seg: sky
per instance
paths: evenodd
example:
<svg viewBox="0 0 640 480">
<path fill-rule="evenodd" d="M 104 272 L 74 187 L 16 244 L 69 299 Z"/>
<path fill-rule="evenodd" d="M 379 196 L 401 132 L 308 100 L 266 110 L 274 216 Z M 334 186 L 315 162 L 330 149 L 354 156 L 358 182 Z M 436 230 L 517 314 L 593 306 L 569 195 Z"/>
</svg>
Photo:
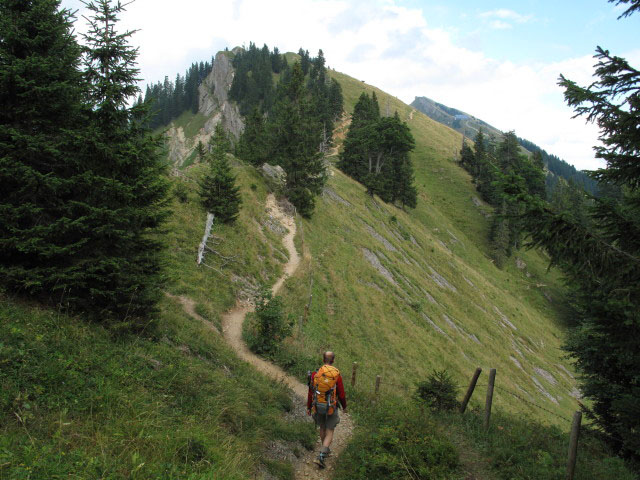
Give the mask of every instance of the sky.
<svg viewBox="0 0 640 480">
<path fill-rule="evenodd" d="M 143 86 L 184 72 L 193 61 L 210 60 L 217 51 L 250 44 L 277 46 L 281 52 L 307 49 L 313 57 L 322 48 L 328 66 L 374 85 L 408 103 L 418 96 L 425 96 L 444 104 L 464 111 L 504 131 L 511 130 L 581 169 L 595 169 L 605 165 L 594 157 L 593 147 L 598 141 L 598 128 L 580 118 L 573 119 L 573 110 L 565 105 L 562 89 L 556 84 L 560 73 L 584 86 L 592 81 L 595 48 L 599 45 L 640 68 L 640 14 L 617 20 L 624 8 L 603 0 L 526 0 L 512 1 L 432 0 L 180 0 L 134 0 L 122 16 L 121 29 L 138 30 L 131 42 L 140 48 L 139 61 Z M 85 10 L 79 0 L 62 0 L 62 6 L 77 11 L 76 32 L 86 31 Z"/>
</svg>

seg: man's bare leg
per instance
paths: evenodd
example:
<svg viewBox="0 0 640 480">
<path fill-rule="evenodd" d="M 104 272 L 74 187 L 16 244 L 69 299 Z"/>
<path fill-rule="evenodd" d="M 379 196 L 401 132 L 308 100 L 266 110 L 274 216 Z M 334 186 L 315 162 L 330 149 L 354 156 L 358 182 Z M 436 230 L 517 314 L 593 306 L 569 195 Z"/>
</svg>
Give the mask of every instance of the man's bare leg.
<svg viewBox="0 0 640 480">
<path fill-rule="evenodd" d="M 319 430 L 319 434 L 321 441 L 321 443 L 324 444 L 324 442 L 326 434 L 326 429 L 322 427 L 321 426 Z"/>
<path fill-rule="evenodd" d="M 329 448 L 332 442 L 334 434 L 334 430 L 332 429 L 325 429 L 324 432 L 321 431 L 322 446 Z"/>
</svg>

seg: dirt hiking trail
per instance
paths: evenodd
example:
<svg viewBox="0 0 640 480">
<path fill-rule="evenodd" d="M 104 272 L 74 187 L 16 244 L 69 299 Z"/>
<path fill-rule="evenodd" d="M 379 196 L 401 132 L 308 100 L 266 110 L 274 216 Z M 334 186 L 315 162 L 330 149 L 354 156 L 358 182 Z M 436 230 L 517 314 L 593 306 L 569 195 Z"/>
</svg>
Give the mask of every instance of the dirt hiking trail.
<svg viewBox="0 0 640 480">
<path fill-rule="evenodd" d="M 299 404 L 297 410 L 304 410 L 306 407 L 308 387 L 294 377 L 286 373 L 279 367 L 253 354 L 247 347 L 242 338 L 242 328 L 246 314 L 254 311 L 255 306 L 237 302 L 236 306 L 222 316 L 223 337 L 227 342 L 241 358 L 252 365 L 261 372 L 285 384 L 294 392 L 296 400 Z M 352 420 L 348 414 L 341 413 L 340 423 L 336 429 L 326 469 L 320 470 L 313 462 L 321 445 L 318 438 L 315 451 L 307 451 L 293 462 L 294 471 L 296 480 L 312 479 L 328 480 L 332 478 L 336 458 L 347 445 L 353 430 Z M 289 258 L 284 267 L 284 273 L 276 282 L 272 288 L 272 292 L 275 297 L 287 278 L 294 274 L 300 263 L 300 256 L 296 250 L 294 243 L 296 231 L 295 219 L 281 208 L 273 194 L 269 194 L 266 201 L 266 210 L 288 230 L 281 241 L 288 252 Z M 194 301 L 184 296 L 176 296 L 166 293 L 167 296 L 180 303 L 187 314 L 201 322 L 213 332 L 220 333 L 214 325 L 196 312 Z"/>
<path fill-rule="evenodd" d="M 247 313 L 254 311 L 254 305 L 243 305 L 239 303 L 235 307 L 222 316 L 223 334 L 225 339 L 237 353 L 239 357 L 251 364 L 261 372 L 284 383 L 292 389 L 301 404 L 306 404 L 308 387 L 285 372 L 279 367 L 261 358 L 249 351 L 242 338 L 242 326 Z M 313 461 L 318 451 L 306 452 L 294 462 L 295 476 L 296 480 L 312 478 L 326 480 L 331 478 L 334 467 L 335 459 L 345 447 L 351 435 L 353 428 L 351 419 L 348 414 L 342 414 L 340 424 L 336 429 L 334 438 L 331 448 L 332 453 L 328 460 L 326 470 L 319 470 Z M 284 272 L 271 289 L 274 296 L 278 293 L 287 278 L 295 273 L 300 263 L 300 257 L 294 245 L 294 239 L 296 232 L 295 218 L 286 214 L 278 204 L 273 194 L 269 194 L 266 201 L 266 210 L 288 230 L 282 241 L 290 257 L 284 267 Z M 316 450 L 320 447 L 317 443 Z"/>
</svg>

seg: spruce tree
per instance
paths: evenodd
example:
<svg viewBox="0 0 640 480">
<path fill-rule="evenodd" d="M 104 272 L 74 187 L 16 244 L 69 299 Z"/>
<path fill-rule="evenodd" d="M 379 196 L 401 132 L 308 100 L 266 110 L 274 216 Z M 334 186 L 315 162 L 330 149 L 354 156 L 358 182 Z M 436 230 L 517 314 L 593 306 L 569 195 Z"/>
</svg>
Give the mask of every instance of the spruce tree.
<svg viewBox="0 0 640 480">
<path fill-rule="evenodd" d="M 473 151 L 466 141 L 466 138 L 463 138 L 462 146 L 460 153 L 460 165 L 468 171 L 472 173 L 475 162 L 474 152 Z"/>
<path fill-rule="evenodd" d="M 326 181 L 325 165 L 322 155 L 318 150 L 321 129 L 314 111 L 309 92 L 305 85 L 304 77 L 300 63 L 295 63 L 291 70 L 291 75 L 287 82 L 281 86 L 268 126 L 269 149 L 275 163 L 281 166 L 286 171 L 286 194 L 302 216 L 310 217 L 315 207 L 315 196 L 320 194 Z"/>
<path fill-rule="evenodd" d="M 396 111 L 393 117 L 380 117 L 378 104 L 375 93 L 370 97 L 363 92 L 355 106 L 350 127 L 345 140 L 338 164 L 340 169 L 365 185 L 370 195 L 377 194 L 384 202 L 393 202 L 400 201 L 403 206 L 415 207 L 417 202 L 417 191 L 413 185 L 413 169 L 409 154 L 416 144 L 407 124 L 401 121 Z"/>
<path fill-rule="evenodd" d="M 132 32 L 118 33 L 116 28 L 123 6 L 110 0 L 97 0 L 86 4 L 91 13 L 89 30 L 85 36 L 85 73 L 88 84 L 88 97 L 92 105 L 88 136 L 85 141 L 86 149 L 86 162 L 90 165 L 93 175 L 86 183 L 86 206 L 81 207 L 90 234 L 81 257 L 73 266 L 83 285 L 74 292 L 87 306 L 102 311 L 105 319 L 135 327 L 144 327 L 153 313 L 163 285 L 160 256 L 163 245 L 152 236 L 168 214 L 165 206 L 168 184 L 164 176 L 165 168 L 159 156 L 159 139 L 151 136 L 145 125 L 145 107 L 128 107 L 129 98 L 138 93 L 136 59 L 138 51 L 128 44 Z"/>
<path fill-rule="evenodd" d="M 258 166 L 268 160 L 269 156 L 268 146 L 265 136 L 265 122 L 263 114 L 258 107 L 254 107 L 250 115 L 245 118 L 245 127 L 238 141 L 237 148 L 237 156 L 253 165 Z"/>
<path fill-rule="evenodd" d="M 590 402 L 587 412 L 597 426 L 606 432 L 614 445 L 628 455 L 640 459 L 640 323 L 640 104 L 640 71 L 625 60 L 599 47 L 596 51 L 596 80 L 585 88 L 562 76 L 559 83 L 565 90 L 565 100 L 577 113 L 597 123 L 600 128 L 602 143 L 596 147 L 596 156 L 607 161 L 607 167 L 591 173 L 593 178 L 622 187 L 621 200 L 609 197 L 595 200 L 590 220 L 594 226 L 589 228 L 565 216 L 556 214 L 543 202 L 529 201 L 526 219 L 535 245 L 543 246 L 551 256 L 553 263 L 561 266 L 574 288 L 578 326 L 571 330 L 566 349 L 576 362 L 576 366 L 581 376 L 581 391 Z M 633 5 L 624 14 L 640 9 L 640 1 L 616 1 Z"/>
<path fill-rule="evenodd" d="M 199 140 L 195 150 L 199 162 L 203 162 L 205 158 L 206 152 L 203 142 Z"/>
<path fill-rule="evenodd" d="M 77 292 L 76 272 L 70 271 L 87 242 L 82 211 L 74 203 L 83 200 L 82 182 L 88 172 L 80 156 L 88 110 L 82 105 L 85 92 L 83 77 L 79 69 L 81 52 L 73 34 L 72 16 L 68 10 L 60 10 L 58 0 L 1 0 L 0 5 L 0 143 L 0 183 L 2 191 L 0 198 L 0 281 L 11 290 L 59 300 L 72 289 Z M 69 301 L 68 296 L 61 301 Z"/>
<path fill-rule="evenodd" d="M 241 201 L 239 189 L 235 184 L 236 179 L 231 170 L 227 157 L 224 131 L 216 128 L 216 134 L 212 137 L 211 150 L 207 157 L 209 164 L 209 170 L 200 183 L 200 193 L 201 203 L 205 210 L 213 214 L 217 222 L 228 224 L 234 223 L 239 213 Z"/>
</svg>

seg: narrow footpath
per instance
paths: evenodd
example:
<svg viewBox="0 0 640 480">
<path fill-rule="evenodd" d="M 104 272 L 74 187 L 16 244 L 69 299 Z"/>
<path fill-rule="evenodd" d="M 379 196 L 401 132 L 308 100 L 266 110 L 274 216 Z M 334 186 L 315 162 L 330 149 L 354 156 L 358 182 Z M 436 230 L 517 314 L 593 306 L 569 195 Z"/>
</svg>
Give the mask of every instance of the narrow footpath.
<svg viewBox="0 0 640 480">
<path fill-rule="evenodd" d="M 294 377 L 289 375 L 279 367 L 265 360 L 249 351 L 242 338 L 242 327 L 246 314 L 253 311 L 255 307 L 238 303 L 235 307 L 222 316 L 223 334 L 224 338 L 237 353 L 239 357 L 251 364 L 261 372 L 275 379 L 280 380 L 290 387 L 299 402 L 306 403 L 307 397 L 307 386 Z M 325 470 L 320 470 L 313 462 L 319 448 L 319 440 L 316 446 L 316 451 L 306 452 L 294 463 L 295 479 L 300 480 L 311 478 L 325 480 L 332 478 L 336 458 L 346 446 L 353 431 L 352 420 L 348 414 L 341 414 L 340 423 L 336 429 L 329 459 Z M 289 254 L 289 261 L 285 264 L 283 276 L 278 279 L 271 290 L 275 297 L 287 278 L 295 273 L 300 263 L 300 256 L 296 250 L 294 243 L 296 231 L 295 219 L 283 211 L 278 204 L 274 195 L 270 194 L 267 198 L 266 207 L 274 217 L 286 227 L 288 231 L 283 238 L 283 244 Z"/>
</svg>

